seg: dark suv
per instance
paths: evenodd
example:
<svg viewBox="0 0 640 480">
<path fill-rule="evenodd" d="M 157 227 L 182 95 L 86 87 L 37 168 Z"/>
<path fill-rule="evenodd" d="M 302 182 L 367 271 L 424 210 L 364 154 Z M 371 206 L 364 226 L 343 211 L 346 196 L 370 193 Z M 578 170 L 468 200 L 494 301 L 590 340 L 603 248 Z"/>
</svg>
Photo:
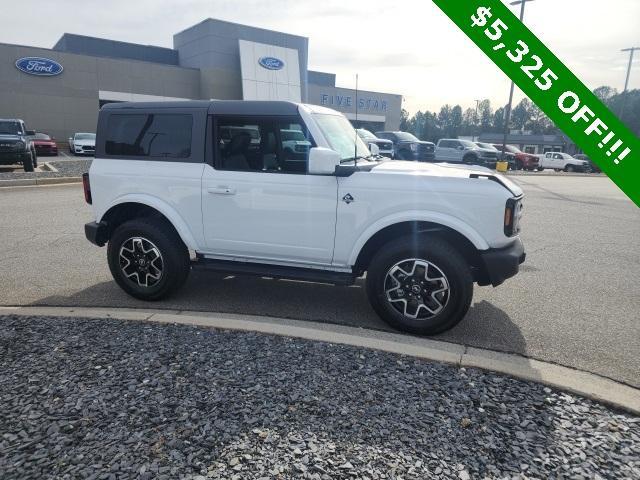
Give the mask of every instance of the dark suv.
<svg viewBox="0 0 640 480">
<path fill-rule="evenodd" d="M 435 161 L 435 147 L 434 143 L 420 140 L 413 135 L 407 132 L 397 131 L 384 131 L 375 133 L 376 137 L 393 141 L 394 148 L 394 158 L 400 160 L 431 161 Z"/>
<path fill-rule="evenodd" d="M 35 136 L 35 131 L 31 130 L 26 130 L 24 122 L 19 119 L 0 119 L 0 165 L 22 164 L 24 171 L 29 172 L 33 171 L 37 164 L 37 158 L 35 148 L 31 137 Z"/>
</svg>

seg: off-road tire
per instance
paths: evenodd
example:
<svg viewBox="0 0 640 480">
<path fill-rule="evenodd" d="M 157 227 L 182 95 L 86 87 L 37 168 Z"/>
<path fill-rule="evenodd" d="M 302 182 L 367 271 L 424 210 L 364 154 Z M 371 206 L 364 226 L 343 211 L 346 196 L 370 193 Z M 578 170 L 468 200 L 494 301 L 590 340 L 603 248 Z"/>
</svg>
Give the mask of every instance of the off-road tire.
<svg viewBox="0 0 640 480">
<path fill-rule="evenodd" d="M 463 162 L 464 164 L 473 165 L 479 165 L 479 161 L 477 156 L 472 154 L 470 154 L 463 157 Z"/>
<path fill-rule="evenodd" d="M 28 157 L 29 158 L 24 159 L 22 163 L 23 165 L 23 170 L 26 172 L 33 172 L 34 170 L 34 156 L 32 152 L 31 151 Z"/>
<path fill-rule="evenodd" d="M 473 293 L 473 280 L 469 266 L 461 254 L 448 243 L 437 237 L 426 235 L 400 237 L 382 246 L 371 262 L 367 271 L 366 288 L 370 303 L 378 315 L 391 326 L 402 331 L 425 335 L 434 335 L 451 329 L 463 319 L 471 304 Z M 385 289 L 387 275 L 392 267 L 405 259 L 419 259 L 430 263 L 445 275 L 449 286 L 448 301 L 440 312 L 428 319 L 413 319 L 398 311 L 388 299 Z"/>
<path fill-rule="evenodd" d="M 411 160 L 412 157 L 410 152 L 407 150 L 400 150 L 397 156 L 398 160 Z"/>
<path fill-rule="evenodd" d="M 141 218 L 128 221 L 118 226 L 112 234 L 108 244 L 107 252 L 109 267 L 115 281 L 126 293 L 141 300 L 154 301 L 167 297 L 179 289 L 185 282 L 190 271 L 190 259 L 188 250 L 171 224 L 167 220 L 157 219 Z M 122 267 L 121 252 L 122 245 L 133 238 L 143 238 L 155 246 L 161 255 L 162 272 L 157 283 L 147 286 L 141 286 L 138 281 L 127 277 Z"/>
</svg>

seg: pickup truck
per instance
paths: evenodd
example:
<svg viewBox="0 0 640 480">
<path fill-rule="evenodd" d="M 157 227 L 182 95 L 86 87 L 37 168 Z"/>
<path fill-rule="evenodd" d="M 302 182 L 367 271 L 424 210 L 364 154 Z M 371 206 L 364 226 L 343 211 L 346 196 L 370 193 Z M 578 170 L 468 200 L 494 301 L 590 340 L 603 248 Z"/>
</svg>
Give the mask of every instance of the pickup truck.
<svg viewBox="0 0 640 480">
<path fill-rule="evenodd" d="M 37 165 L 37 156 L 34 144 L 32 138 L 36 135 L 35 131 L 26 129 L 24 121 L 20 119 L 0 119 L 0 165 L 5 165 L 22 164 L 24 172 L 32 172 Z"/>
<path fill-rule="evenodd" d="M 538 158 L 540 158 L 538 170 L 541 171 L 547 168 L 557 171 L 574 172 L 588 172 L 590 169 L 590 165 L 588 161 L 577 159 L 568 154 L 560 152 L 548 152 Z"/>
<path fill-rule="evenodd" d="M 377 148 L 380 156 L 388 157 L 393 159 L 395 154 L 394 153 L 394 145 L 392 141 L 379 138 L 371 132 L 365 129 L 357 129 L 356 131 L 359 136 L 371 150 L 374 144 Z"/>
<path fill-rule="evenodd" d="M 430 162 L 434 160 L 435 156 L 434 154 L 435 146 L 432 142 L 422 141 L 410 133 L 399 131 L 383 131 L 374 133 L 376 137 L 393 142 L 393 158 L 403 160 L 425 161 Z"/>
<path fill-rule="evenodd" d="M 527 153 L 522 151 L 516 147 L 511 145 L 506 145 L 504 148 L 504 155 L 508 160 L 510 164 L 513 163 L 513 168 L 516 170 L 524 170 L 533 171 L 538 169 L 539 165 L 539 159 L 537 155 Z M 494 144 L 493 146 L 502 153 L 503 151 L 503 144 Z"/>
<path fill-rule="evenodd" d="M 496 149 L 482 148 L 470 141 L 455 139 L 441 139 L 436 143 L 435 154 L 436 161 L 441 162 L 463 163 L 465 164 L 482 166 L 490 168 L 495 168 L 498 157 L 498 153 Z"/>
<path fill-rule="evenodd" d="M 526 256 L 519 236 L 524 194 L 518 185 L 503 176 L 472 167 L 390 160 L 371 153 L 344 115 L 328 108 L 289 102 L 223 101 L 191 101 L 187 102 L 116 103 L 103 106 L 98 119 L 96 157 L 83 180 L 85 200 L 93 206 L 94 221 L 84 226 L 87 239 L 98 246 L 107 245 L 107 261 L 114 279 L 123 290 L 136 298 L 153 301 L 177 294 L 192 269 L 343 285 L 362 284 L 375 311 L 389 324 L 401 330 L 430 335 L 450 329 L 465 317 L 471 303 L 474 284 L 498 286 L 517 273 Z M 296 162 L 285 162 L 283 146 L 290 130 L 300 131 L 310 146 Z M 249 128 L 257 130 L 257 142 L 253 143 Z M 215 281 L 211 280 L 211 291 L 215 299 Z"/>
</svg>

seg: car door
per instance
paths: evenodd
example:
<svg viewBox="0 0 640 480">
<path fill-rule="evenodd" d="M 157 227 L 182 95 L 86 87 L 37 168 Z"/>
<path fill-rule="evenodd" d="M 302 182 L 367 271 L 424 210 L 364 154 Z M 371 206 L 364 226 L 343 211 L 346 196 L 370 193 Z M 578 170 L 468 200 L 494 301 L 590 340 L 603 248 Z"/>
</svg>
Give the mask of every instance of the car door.
<svg viewBox="0 0 640 480">
<path fill-rule="evenodd" d="M 562 154 L 558 153 L 554 153 L 553 156 L 553 168 L 558 169 L 564 169 L 566 162 Z"/>
<path fill-rule="evenodd" d="M 301 130 L 312 146 L 316 146 L 300 118 L 291 117 L 254 117 L 250 118 L 215 116 L 211 118 L 209 140 L 211 147 L 210 164 L 205 167 L 202 180 L 202 203 L 203 225 L 207 254 L 221 258 L 284 262 L 305 265 L 325 265 L 331 263 L 334 245 L 337 199 L 337 180 L 335 176 L 307 175 L 309 147 L 301 148 L 299 152 L 284 153 L 282 130 Z"/>
<path fill-rule="evenodd" d="M 442 157 L 443 161 L 449 162 L 453 162 L 460 161 L 457 157 L 458 156 L 457 147 L 457 142 L 449 140 L 446 140 L 441 143 L 443 144 Z"/>
</svg>

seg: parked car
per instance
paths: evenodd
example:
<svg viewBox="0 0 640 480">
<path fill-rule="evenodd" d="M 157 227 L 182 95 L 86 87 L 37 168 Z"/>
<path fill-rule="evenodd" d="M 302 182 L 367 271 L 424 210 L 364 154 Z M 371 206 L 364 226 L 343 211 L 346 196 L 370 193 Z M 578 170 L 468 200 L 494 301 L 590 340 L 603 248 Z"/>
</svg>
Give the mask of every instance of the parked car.
<svg viewBox="0 0 640 480">
<path fill-rule="evenodd" d="M 578 155 L 574 155 L 574 158 L 579 160 L 586 161 L 589 163 L 589 169 L 591 173 L 601 173 L 602 171 L 599 166 L 592 161 L 587 155 L 581 154 L 576 154 Z"/>
<path fill-rule="evenodd" d="M 5 165 L 22 164 L 24 172 L 32 172 L 37 165 L 37 155 L 34 144 L 30 137 L 35 136 L 35 131 L 26 129 L 24 121 L 20 119 L 0 119 L 0 165 Z"/>
<path fill-rule="evenodd" d="M 356 131 L 359 136 L 369 147 L 371 150 L 371 145 L 376 145 L 379 150 L 379 155 L 390 158 L 394 159 L 394 152 L 393 141 L 379 138 L 371 132 L 365 129 L 357 129 Z"/>
<path fill-rule="evenodd" d="M 85 226 L 86 239 L 99 246 L 107 245 L 108 265 L 117 284 L 130 295 L 145 300 L 163 299 L 181 287 L 192 269 L 349 285 L 366 274 L 366 290 L 375 311 L 392 326 L 415 333 L 434 334 L 451 328 L 464 317 L 472 301 L 473 283 L 497 286 L 516 274 L 526 255 L 519 237 L 523 195 L 521 188 L 506 178 L 483 169 L 407 161 L 378 162 L 344 115 L 328 108 L 285 102 L 219 101 L 184 102 L 116 103 L 105 105 L 99 112 L 96 158 L 83 178 L 85 199 L 93 206 L 94 221 Z M 257 151 L 249 151 L 250 135 L 240 131 L 224 146 L 218 140 L 225 126 L 258 125 L 261 140 L 295 123 L 307 133 L 312 146 L 307 153 L 303 172 L 269 168 L 273 155 L 281 155 L 281 147 L 262 140 Z M 138 127 L 122 128 L 135 118 Z"/>
<path fill-rule="evenodd" d="M 435 158 L 435 146 L 432 142 L 422 141 L 417 138 L 413 135 L 407 132 L 395 131 L 382 131 L 374 133 L 376 137 L 392 141 L 393 143 L 394 158 L 401 160 L 433 161 Z"/>
<path fill-rule="evenodd" d="M 76 133 L 71 137 L 69 139 L 69 147 L 70 153 L 77 155 L 95 155 L 95 144 L 96 134 L 92 133 Z"/>
<path fill-rule="evenodd" d="M 482 148 L 470 141 L 457 139 L 440 139 L 436 146 L 435 155 L 437 161 L 442 162 L 462 163 L 472 165 L 477 165 L 489 168 L 495 169 L 499 152 L 494 148 Z"/>
<path fill-rule="evenodd" d="M 566 153 L 560 152 L 548 152 L 541 156 L 539 166 L 538 168 L 540 171 L 547 168 L 557 171 L 576 172 L 585 172 L 589 170 L 589 162 L 577 159 Z"/>
<path fill-rule="evenodd" d="M 304 133 L 300 130 L 284 129 L 280 131 L 285 156 L 289 158 L 294 158 L 300 155 L 303 160 L 311 146 L 311 142 L 308 141 Z"/>
<path fill-rule="evenodd" d="M 44 133 L 37 132 L 31 138 L 38 156 L 58 156 L 58 148 L 55 139 Z"/>
<path fill-rule="evenodd" d="M 506 145 L 506 150 L 503 152 L 506 154 L 508 161 L 513 162 L 513 169 L 518 170 L 526 170 L 533 171 L 539 168 L 539 157 L 536 155 L 523 152 L 515 146 L 510 145 Z M 499 144 L 493 144 L 493 146 L 501 152 L 503 151 L 503 145 Z"/>
</svg>

